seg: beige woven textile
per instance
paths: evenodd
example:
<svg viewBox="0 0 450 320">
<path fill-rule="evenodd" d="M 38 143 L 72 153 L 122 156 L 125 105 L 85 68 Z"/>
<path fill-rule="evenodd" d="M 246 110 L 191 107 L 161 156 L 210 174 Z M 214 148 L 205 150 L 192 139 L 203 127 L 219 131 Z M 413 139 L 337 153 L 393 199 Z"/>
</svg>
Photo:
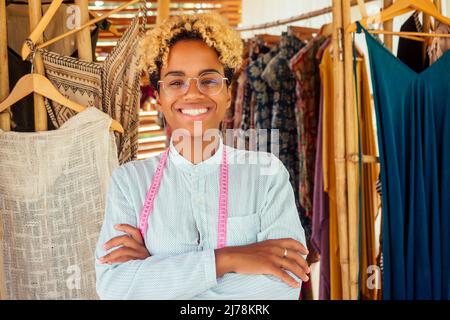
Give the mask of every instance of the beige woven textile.
<svg viewBox="0 0 450 320">
<path fill-rule="evenodd" d="M 136 159 L 138 148 L 138 133 L 140 98 L 141 92 L 140 87 L 141 71 L 138 67 L 140 56 L 137 50 L 138 44 L 144 33 L 144 23 L 143 14 L 140 10 L 104 62 L 91 62 L 45 50 L 41 50 L 46 76 L 65 97 L 80 104 L 97 108 L 108 114 L 120 123 L 125 131 L 123 135 L 116 134 L 116 140 L 118 148 L 120 164 Z M 54 102 L 46 100 L 46 108 L 52 123 L 58 128 L 76 113 L 75 112 Z"/>
<path fill-rule="evenodd" d="M 106 193 L 109 178 L 113 170 L 118 167 L 117 147 L 114 134 L 108 130 L 112 121 L 109 116 L 93 107 L 89 107 L 84 111 L 72 117 L 56 130 L 36 133 L 6 132 L 0 131 L 0 209 L 2 225 L 4 233 L 3 245 L 4 249 L 3 257 L 7 299 L 98 299 L 95 288 L 94 252 L 103 219 Z"/>
</svg>

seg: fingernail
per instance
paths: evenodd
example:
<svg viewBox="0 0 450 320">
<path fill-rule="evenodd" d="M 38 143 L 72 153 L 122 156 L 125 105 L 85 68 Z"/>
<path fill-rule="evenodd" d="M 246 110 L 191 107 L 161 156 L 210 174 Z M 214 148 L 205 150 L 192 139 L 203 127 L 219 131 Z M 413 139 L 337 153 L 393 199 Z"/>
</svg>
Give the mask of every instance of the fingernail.
<svg viewBox="0 0 450 320">
<path fill-rule="evenodd" d="M 306 278 L 305 282 L 309 281 L 309 277 L 307 275 Z"/>
<path fill-rule="evenodd" d="M 102 263 L 106 260 L 102 257 L 99 259 L 100 263 Z"/>
<path fill-rule="evenodd" d="M 113 227 L 117 228 L 120 227 L 120 224 L 117 224 Z"/>
<path fill-rule="evenodd" d="M 106 250 L 107 248 L 106 244 L 101 247 Z"/>
</svg>

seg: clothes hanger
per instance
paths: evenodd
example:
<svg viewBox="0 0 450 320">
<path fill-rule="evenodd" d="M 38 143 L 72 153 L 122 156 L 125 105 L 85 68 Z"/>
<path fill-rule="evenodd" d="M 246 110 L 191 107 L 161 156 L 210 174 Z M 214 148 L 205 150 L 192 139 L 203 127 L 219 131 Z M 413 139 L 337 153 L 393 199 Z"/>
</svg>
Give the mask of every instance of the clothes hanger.
<svg viewBox="0 0 450 320">
<path fill-rule="evenodd" d="M 85 110 L 87 108 L 79 104 L 64 97 L 47 78 L 42 75 L 35 73 L 30 73 L 19 79 L 12 91 L 6 99 L 0 103 L 0 112 L 4 111 L 18 101 L 32 93 L 36 93 L 67 107 L 79 113 Z M 124 133 L 124 129 L 119 122 L 113 119 L 111 125 L 110 129 L 123 133 Z"/>
<path fill-rule="evenodd" d="M 434 4 L 428 0 L 397 0 L 396 2 L 376 15 L 361 19 L 360 22 L 366 29 L 370 23 L 382 23 L 393 19 L 396 17 L 415 10 L 420 11 L 428 15 L 433 17 L 437 20 L 450 26 L 450 19 L 444 16 L 439 12 Z M 443 37 L 450 37 L 448 34 L 434 34 L 414 32 L 392 32 L 381 30 L 369 30 L 370 33 L 386 34 L 404 36 Z M 350 33 L 357 31 L 357 23 L 353 23 L 345 30 Z"/>
<path fill-rule="evenodd" d="M 112 24 L 109 20 L 108 21 L 110 24 L 107 30 L 108 31 L 115 36 L 120 37 L 121 35 L 121 34 Z M 97 18 L 102 16 L 93 11 L 89 10 L 89 14 L 92 16 L 90 17 Z"/>
<path fill-rule="evenodd" d="M 271 46 L 279 44 L 281 39 L 281 36 L 277 35 L 265 34 L 260 34 L 256 35 L 256 38 L 263 41 L 264 43 L 265 44 Z"/>
<path fill-rule="evenodd" d="M 62 39 L 96 23 L 99 21 L 103 20 L 115 13 L 119 12 L 123 10 L 127 7 L 143 0 L 132 0 L 96 18 L 91 20 L 77 28 L 75 28 L 44 43 L 36 46 L 38 49 L 46 47 Z M 63 1 L 64 0 L 53 0 L 51 4 L 41 19 L 28 38 L 34 46 L 38 40 L 42 35 L 44 31 L 48 25 Z M 22 47 L 21 55 L 23 60 L 27 59 L 31 52 L 29 45 L 25 42 Z"/>
<path fill-rule="evenodd" d="M 314 34 L 318 34 L 319 30 L 320 29 L 297 26 L 288 26 L 288 34 L 296 37 L 301 40 L 308 40 L 312 38 Z"/>
<path fill-rule="evenodd" d="M 364 0 L 357 0 L 358 5 L 360 14 L 363 19 L 368 17 L 366 6 Z"/>
</svg>

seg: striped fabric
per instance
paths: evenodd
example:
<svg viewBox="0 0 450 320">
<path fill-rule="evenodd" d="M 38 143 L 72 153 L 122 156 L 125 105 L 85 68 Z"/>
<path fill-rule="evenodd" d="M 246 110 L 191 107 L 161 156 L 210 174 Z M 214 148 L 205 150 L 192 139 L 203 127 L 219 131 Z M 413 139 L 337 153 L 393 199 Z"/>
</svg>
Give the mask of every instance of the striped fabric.
<svg viewBox="0 0 450 320">
<path fill-rule="evenodd" d="M 101 299 L 298 299 L 300 291 L 289 286 L 277 278 L 267 275 L 245 275 L 230 273 L 217 279 L 214 252 L 217 242 L 217 232 L 220 160 L 223 148 L 227 148 L 229 163 L 229 181 L 227 239 L 227 246 L 245 245 L 269 239 L 289 237 L 298 240 L 306 246 L 304 233 L 296 207 L 288 172 L 279 159 L 272 154 L 240 150 L 224 145 L 221 138 L 218 151 L 207 160 L 195 165 L 180 155 L 170 141 L 170 150 L 164 174 L 149 222 L 145 242 L 151 256 L 145 260 L 135 260 L 120 264 L 102 265 L 97 260 L 107 253 L 101 247 L 106 241 L 123 233 L 114 229 L 115 224 L 122 223 L 138 226 L 139 215 L 161 155 L 141 161 L 133 161 L 119 167 L 112 175 L 108 191 L 105 217 L 96 251 L 97 292 Z"/>
</svg>

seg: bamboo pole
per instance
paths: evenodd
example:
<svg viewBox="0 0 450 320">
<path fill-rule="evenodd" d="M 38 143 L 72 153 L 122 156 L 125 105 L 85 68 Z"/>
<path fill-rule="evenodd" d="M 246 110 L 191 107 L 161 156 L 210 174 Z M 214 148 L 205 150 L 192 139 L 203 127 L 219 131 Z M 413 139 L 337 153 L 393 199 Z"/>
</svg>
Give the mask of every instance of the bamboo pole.
<svg viewBox="0 0 450 320">
<path fill-rule="evenodd" d="M 44 97 L 41 96 L 35 93 L 33 94 L 34 98 L 34 109 L 35 127 L 35 131 L 45 131 L 48 129 L 47 118 L 47 112 L 44 103 Z M 30 32 L 35 28 L 42 16 L 41 13 L 41 0 L 31 0 L 28 2 L 29 16 L 30 28 Z M 43 63 L 42 58 L 39 52 L 36 52 L 33 62 L 34 68 L 34 72 L 44 75 L 44 67 Z M 38 43 L 42 42 L 42 35 L 37 42 Z"/>
<path fill-rule="evenodd" d="M 431 17 L 428 15 L 424 13 L 423 14 L 423 28 L 422 32 L 425 33 L 429 33 L 431 29 Z M 423 44 L 422 51 L 422 61 L 424 64 L 425 66 L 426 58 L 427 54 L 428 42 L 424 42 Z"/>
<path fill-rule="evenodd" d="M 351 161 L 346 161 L 347 183 L 348 231 L 349 238 L 348 240 L 349 248 L 349 264 L 350 286 L 350 299 L 354 300 L 358 299 L 359 273 L 359 235 L 358 182 L 359 178 L 358 173 L 358 163 Z M 357 126 L 358 122 L 356 109 L 355 96 L 355 88 L 353 58 L 353 51 L 352 34 L 344 32 L 344 47 L 345 99 L 345 148 L 346 154 L 353 154 L 358 153 L 358 135 Z M 342 16 L 344 28 L 351 24 L 351 7 L 350 0 L 343 0 Z"/>
<path fill-rule="evenodd" d="M 384 37 L 384 43 L 387 48 L 391 51 L 393 50 L 393 36 L 389 34 L 385 34 Z M 386 31 L 393 31 L 393 20 L 388 20 L 390 21 L 386 21 L 383 25 L 383 29 Z M 383 3 L 383 7 L 386 8 L 392 5 L 393 4 L 393 0 L 384 0 Z"/>
<path fill-rule="evenodd" d="M 0 0 L 0 58 L 3 64 L 0 70 L 0 101 L 2 101 L 8 96 L 9 92 L 8 60 L 7 51 L 7 35 L 6 12 L 6 0 Z M 0 214 L 0 300 L 7 300 L 4 272 L 3 253 L 3 226 L 2 217 Z M 10 131 L 10 116 L 9 109 L 8 109 L 0 114 L 0 129 L 6 131 Z"/>
<path fill-rule="evenodd" d="M 170 14 L 170 0 L 158 0 L 157 13 L 157 17 L 156 24 L 158 25 L 168 18 Z"/>
<path fill-rule="evenodd" d="M 323 8 L 307 13 L 294 16 L 289 18 L 277 20 L 273 22 L 266 23 L 255 25 L 249 26 L 239 27 L 234 30 L 239 31 L 249 31 L 269 28 L 283 25 L 295 22 L 306 20 L 334 12 L 333 6 Z M 352 0 L 352 6 L 358 5 L 358 0 Z M 364 3 L 372 2 L 377 0 L 364 0 Z"/>
<path fill-rule="evenodd" d="M 3 64 L 0 70 L 0 101 L 4 100 L 8 96 L 9 92 L 9 74 L 8 67 L 7 36 L 6 13 L 6 0 L 0 0 L 0 58 Z M 1 113 L 0 114 L 0 128 L 5 131 L 9 131 L 11 126 L 10 121 L 10 108 Z M 0 299 L 1 297 L 1 291 L 0 293 Z"/>
<path fill-rule="evenodd" d="M 347 187 L 346 183 L 345 134 L 344 85 L 344 63 L 342 53 L 342 39 L 344 32 L 342 16 L 342 0 L 333 0 L 333 34 L 332 39 L 333 51 L 335 108 L 334 113 L 334 138 L 335 158 L 336 180 L 336 200 L 338 227 L 339 249 L 339 257 L 341 268 L 342 294 L 343 299 L 350 299 L 350 287 L 348 247 L 347 201 L 346 194 Z"/>
<path fill-rule="evenodd" d="M 442 1 L 440 0 L 434 0 L 434 2 L 439 12 L 442 13 Z"/>
<path fill-rule="evenodd" d="M 78 52 L 78 57 L 85 60 L 89 61 L 93 61 L 92 50 L 91 37 L 90 32 L 90 28 L 83 28 L 80 32 L 76 33 L 76 41 Z M 88 0 L 75 0 L 75 5 L 77 5 L 79 9 L 80 17 L 80 26 L 89 21 Z"/>
</svg>

